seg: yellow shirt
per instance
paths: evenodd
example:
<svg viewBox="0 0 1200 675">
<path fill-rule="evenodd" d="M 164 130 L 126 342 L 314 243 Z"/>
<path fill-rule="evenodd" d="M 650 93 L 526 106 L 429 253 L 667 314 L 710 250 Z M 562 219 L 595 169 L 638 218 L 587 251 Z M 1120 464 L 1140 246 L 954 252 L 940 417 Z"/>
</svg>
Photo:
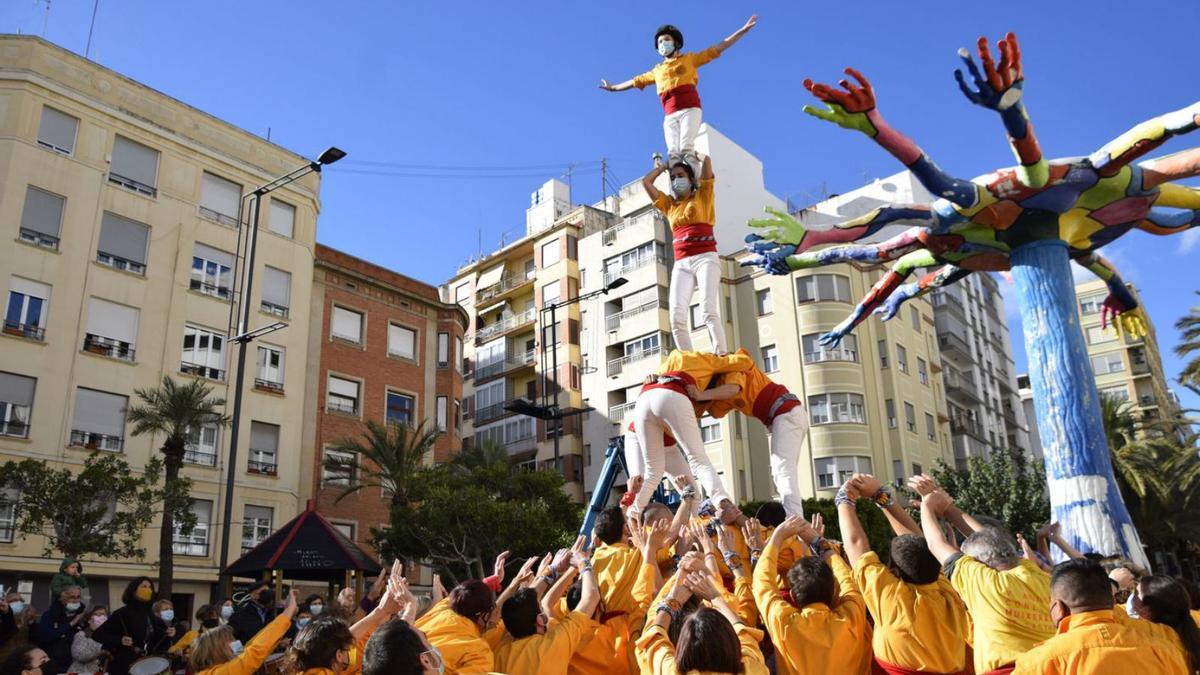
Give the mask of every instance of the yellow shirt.
<svg viewBox="0 0 1200 675">
<path fill-rule="evenodd" d="M 656 84 L 656 93 L 661 94 L 682 85 L 696 85 L 698 81 L 698 68 L 719 57 L 721 53 L 716 48 L 711 47 L 699 52 L 690 52 L 681 54 L 675 58 L 666 59 L 655 65 L 653 69 L 633 78 L 633 85 L 641 89 L 652 84 Z"/>
<path fill-rule="evenodd" d="M 1103 610 L 1069 615 L 1058 624 L 1057 633 L 1041 644 L 1021 654 L 1017 659 L 1014 675 L 1096 675 L 1150 673 L 1157 675 L 1188 675 L 1189 669 L 1181 650 L 1168 642 L 1117 621 L 1112 610 Z"/>
<path fill-rule="evenodd" d="M 874 552 L 868 552 L 853 565 L 852 570 L 857 587 L 863 595 L 867 608 L 874 620 L 874 631 L 872 641 L 874 656 L 885 663 L 909 669 L 940 673 L 960 672 L 965 668 L 968 627 L 966 607 L 947 579 L 940 575 L 934 583 L 921 585 L 907 583 L 896 577 Z"/>
<path fill-rule="evenodd" d="M 633 594 L 634 588 L 642 562 L 641 553 L 636 549 L 622 542 L 612 544 L 601 544 L 592 555 L 592 565 L 599 587 L 603 604 L 607 612 L 634 612 L 637 606 Z"/>
<path fill-rule="evenodd" d="M 291 626 L 291 618 L 282 613 L 265 626 L 245 645 L 242 653 L 231 660 L 200 671 L 197 675 L 250 675 L 259 669 Z"/>
<path fill-rule="evenodd" d="M 797 538 L 792 537 L 786 540 L 778 551 L 777 570 L 783 588 L 790 588 L 790 583 L 787 579 L 787 574 L 799 559 L 810 555 L 808 547 Z M 775 527 L 762 527 L 762 541 L 768 542 Z"/>
<path fill-rule="evenodd" d="M 169 648 L 168 653 L 172 655 L 186 655 L 188 649 L 199 635 L 199 631 L 192 629 L 186 632 L 176 643 Z"/>
<path fill-rule="evenodd" d="M 949 577 L 952 585 L 959 593 L 970 613 L 973 627 L 974 668 L 980 673 L 1010 665 L 1023 653 L 1054 634 L 1054 625 L 1049 616 L 1050 576 L 1030 561 L 1022 559 L 1015 568 L 999 572 L 965 554 L 953 560 Z"/>
<path fill-rule="evenodd" d="M 592 629 L 572 656 L 568 665 L 568 675 L 635 675 L 638 671 L 632 645 L 644 622 L 644 615 L 654 596 L 657 566 L 643 563 L 639 569 L 633 592 L 635 611 L 611 615 L 601 623 L 594 623 Z"/>
<path fill-rule="evenodd" d="M 660 363 L 657 373 L 678 372 L 685 372 L 694 379 L 697 387 L 702 390 L 707 387 L 713 376 L 725 373 L 743 371 L 753 366 L 753 361 L 747 354 L 737 353 L 721 356 L 704 352 L 684 351 L 675 349 Z"/>
<path fill-rule="evenodd" d="M 674 647 L 670 641 L 666 629 L 660 626 L 652 625 L 646 629 L 641 638 L 637 642 L 637 659 L 643 675 L 677 675 L 677 671 Z M 745 675 L 768 675 L 768 670 L 758 644 L 762 638 L 762 632 L 748 627 L 743 624 L 735 627 L 741 648 L 741 653 Z M 691 670 L 687 675 L 704 675 L 710 671 Z"/>
<path fill-rule="evenodd" d="M 495 667 L 497 671 L 513 675 L 542 675 L 567 674 L 570 659 L 586 636 L 597 625 L 591 618 L 574 610 L 565 618 L 555 622 L 541 635 L 533 635 L 508 641 L 500 646 L 495 652 Z"/>
<path fill-rule="evenodd" d="M 666 194 L 660 192 L 659 197 L 654 200 L 654 206 L 665 215 L 673 230 L 687 225 L 698 224 L 715 225 L 714 179 L 699 179 L 699 188 L 686 198 L 676 201 Z"/>
<path fill-rule="evenodd" d="M 783 675 L 799 674 L 826 675 L 858 674 L 868 672 L 871 655 L 871 645 L 863 597 L 855 587 L 850 568 L 838 554 L 828 560 L 838 584 L 839 596 L 836 606 L 831 608 L 822 603 L 814 603 L 798 609 L 782 597 L 776 569 L 779 550 L 778 543 L 768 542 L 753 575 L 753 591 L 758 610 L 776 648 L 778 671 Z"/>
<path fill-rule="evenodd" d="M 415 623 L 416 627 L 424 632 L 429 642 L 440 651 L 445 665 L 445 672 L 453 675 L 459 673 L 486 673 L 494 669 L 494 659 L 492 649 L 483 637 L 475 623 L 451 610 L 447 601 L 443 599 Z"/>
</svg>

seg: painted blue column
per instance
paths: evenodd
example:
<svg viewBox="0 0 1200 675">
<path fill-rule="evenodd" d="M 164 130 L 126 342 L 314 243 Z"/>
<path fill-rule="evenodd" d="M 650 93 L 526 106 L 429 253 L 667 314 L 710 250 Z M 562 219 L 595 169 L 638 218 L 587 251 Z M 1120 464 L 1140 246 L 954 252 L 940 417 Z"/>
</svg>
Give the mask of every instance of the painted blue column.
<svg viewBox="0 0 1200 675">
<path fill-rule="evenodd" d="M 1064 537 L 1080 551 L 1123 555 L 1149 569 L 1147 558 L 1115 481 L 1093 373 L 1079 321 L 1066 244 L 1059 240 L 1045 240 L 1023 245 L 1010 253 L 1011 269 L 1016 283 L 1039 435 L 1045 452 L 1045 464 L 1054 519 L 1062 524 Z"/>
</svg>

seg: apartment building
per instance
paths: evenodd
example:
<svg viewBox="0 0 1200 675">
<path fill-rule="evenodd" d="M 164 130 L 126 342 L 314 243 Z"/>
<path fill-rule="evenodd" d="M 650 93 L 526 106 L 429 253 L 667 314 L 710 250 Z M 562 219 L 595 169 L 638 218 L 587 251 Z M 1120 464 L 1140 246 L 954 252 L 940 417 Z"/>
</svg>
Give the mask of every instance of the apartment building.
<svg viewBox="0 0 1200 675">
<path fill-rule="evenodd" d="M 199 522 L 190 535 L 175 537 L 176 599 L 181 610 L 206 599 L 215 576 L 221 513 L 227 499 L 233 500 L 232 557 L 254 545 L 297 512 L 302 486 L 300 420 L 304 417 L 309 305 L 301 300 L 311 294 L 319 177 L 313 174 L 272 193 L 263 205 L 253 295 L 243 299 L 235 279 L 241 270 L 238 221 L 241 194 L 310 160 L 47 42 L 29 36 L 0 36 L 0 222 L 10 243 L 0 248 L 0 283 L 7 285 L 5 324 L 0 336 L 0 460 L 40 459 L 57 466 L 78 467 L 91 452 L 120 453 L 136 471 L 157 454 L 163 438 L 131 435 L 125 416 L 137 388 L 156 388 L 164 376 L 210 384 L 215 395 L 231 401 L 236 364 L 229 351 L 233 311 L 243 300 L 252 304 L 250 328 L 281 321 L 288 325 L 253 344 L 246 370 L 244 412 L 234 494 L 224 493 L 229 429 L 195 429 L 183 472 L 194 481 L 193 508 Z M 43 539 L 14 536 L 12 510 L 0 517 L 0 583 L 30 593 L 37 606 L 45 606 L 47 584 L 59 561 L 42 557 Z M 114 603 L 128 579 L 145 573 L 153 561 L 87 560 L 92 603 Z M 158 530 L 151 526 L 142 541 L 148 552 L 157 550 Z"/>
<path fill-rule="evenodd" d="M 354 542 L 371 551 L 371 529 L 388 524 L 391 495 L 378 487 L 361 489 L 341 499 L 346 488 L 363 477 L 323 469 L 325 458 L 355 459 L 336 447 L 342 440 L 355 439 L 366 445 L 366 423 L 399 424 L 442 432 L 426 462 L 444 462 L 460 450 L 463 348 L 463 336 L 468 324 L 466 312 L 456 304 L 441 302 L 437 288 L 320 244 L 316 246 L 315 272 L 308 312 L 313 318 L 309 335 L 308 353 L 320 355 L 308 363 L 308 389 L 304 425 L 302 486 L 306 495 L 316 499 L 317 510 Z M 363 462 L 369 470 L 375 466 L 368 460 Z"/>
</svg>

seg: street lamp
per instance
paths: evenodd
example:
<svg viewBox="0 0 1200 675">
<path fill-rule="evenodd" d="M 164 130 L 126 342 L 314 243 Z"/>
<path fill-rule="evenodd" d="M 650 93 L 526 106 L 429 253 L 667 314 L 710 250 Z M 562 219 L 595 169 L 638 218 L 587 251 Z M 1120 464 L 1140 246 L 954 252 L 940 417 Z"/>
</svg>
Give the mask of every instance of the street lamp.
<svg viewBox="0 0 1200 675">
<path fill-rule="evenodd" d="M 551 347 L 551 369 L 555 374 L 555 385 L 554 402 L 550 400 L 546 362 L 545 314 L 550 313 L 550 326 L 557 326 L 556 311 L 558 307 L 573 305 L 609 292 L 626 284 L 628 280 L 623 277 L 618 277 L 601 289 L 560 302 L 553 302 L 541 309 L 539 325 L 542 357 L 542 404 L 538 405 L 523 399 L 517 399 L 506 404 L 504 410 L 554 423 L 554 468 L 560 471 L 560 438 L 562 431 L 562 420 L 567 417 L 579 415 L 591 411 L 592 407 L 576 408 L 572 407 L 560 408 L 558 402 L 559 387 L 557 369 L 558 364 L 557 349 L 558 338 L 556 334 Z"/>
<path fill-rule="evenodd" d="M 262 196 L 282 187 L 310 173 L 321 171 L 323 166 L 331 164 L 346 156 L 345 152 L 335 147 L 329 147 L 315 160 L 256 188 L 241 197 L 242 204 L 248 199 L 252 200 L 252 220 L 248 234 L 244 281 L 240 294 L 241 310 L 237 326 L 237 334 L 229 339 L 238 344 L 238 364 L 234 388 L 234 399 L 231 421 L 232 430 L 227 470 L 219 563 L 219 573 L 223 573 L 228 565 L 229 544 L 233 505 L 233 495 L 237 465 L 237 458 L 244 386 L 244 373 L 249 343 L 261 336 L 286 327 L 286 323 L 278 322 L 257 329 L 249 330 L 252 288 Z M 237 226 L 240 234 L 242 223 L 242 208 L 239 207 Z"/>
</svg>

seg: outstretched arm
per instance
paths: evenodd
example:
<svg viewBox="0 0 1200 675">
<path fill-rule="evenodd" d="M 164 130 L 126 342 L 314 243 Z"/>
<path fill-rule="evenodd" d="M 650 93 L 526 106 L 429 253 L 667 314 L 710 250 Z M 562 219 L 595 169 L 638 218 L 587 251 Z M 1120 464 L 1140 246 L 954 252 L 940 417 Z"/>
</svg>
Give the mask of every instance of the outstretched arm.
<svg viewBox="0 0 1200 675">
<path fill-rule="evenodd" d="M 1200 127 L 1200 100 L 1187 107 L 1144 121 L 1114 139 L 1087 158 L 1103 177 L 1115 175 L 1120 169 L 1157 148 L 1170 139 L 1193 131 Z"/>
<path fill-rule="evenodd" d="M 845 482 L 837 494 L 835 501 L 837 505 L 839 527 L 844 549 L 852 566 L 862 557 L 871 550 L 869 540 L 857 516 L 856 507 L 856 501 L 860 496 L 858 475 Z"/>
<path fill-rule="evenodd" d="M 602 79 L 599 86 L 603 90 L 613 92 L 624 91 L 638 86 L 635 77 L 630 79 L 616 84 L 610 84 L 606 79 Z"/>
<path fill-rule="evenodd" d="M 971 270 L 961 268 L 951 264 L 947 264 L 933 272 L 926 274 L 916 282 L 901 285 L 879 306 L 873 312 L 881 316 L 881 320 L 886 321 L 893 318 L 905 302 L 926 295 L 933 290 L 951 285 L 971 274 Z"/>
<path fill-rule="evenodd" d="M 973 207 L 981 200 L 980 187 L 970 181 L 950 176 L 934 163 L 912 140 L 890 127 L 877 110 L 875 97 L 872 87 L 862 74 L 851 68 L 846 68 L 845 72 L 859 82 L 857 86 L 844 79 L 839 81 L 842 91 L 806 78 L 803 84 L 813 95 L 826 104 L 827 108 L 819 108 L 809 105 L 803 106 L 803 111 L 813 116 L 865 134 L 894 156 L 917 177 L 924 187 L 936 196 L 943 197 L 964 209 Z"/>
<path fill-rule="evenodd" d="M 1023 76 L 1019 46 L 1015 34 L 1010 32 L 997 45 L 1000 56 L 998 67 L 993 61 L 986 38 L 980 37 L 977 44 L 983 72 L 979 70 L 967 49 L 960 49 L 959 54 L 971 75 L 976 91 L 969 87 L 961 70 L 955 70 L 955 77 L 964 95 L 974 104 L 999 112 L 1007 133 L 1011 147 L 1019 163 L 1018 176 L 1022 183 L 1033 188 L 1043 187 L 1048 179 L 1048 163 L 1043 157 L 1022 99 L 1023 87 Z"/>
<path fill-rule="evenodd" d="M 1194 177 L 1200 175 L 1200 148 L 1192 148 L 1172 154 L 1144 161 L 1139 164 L 1143 174 L 1143 188 L 1147 190 L 1171 181 Z M 1179 185 L 1174 187 L 1191 191 L 1192 199 L 1187 203 L 1166 203 L 1163 198 L 1167 196 L 1167 191 L 1164 185 L 1162 197 L 1155 203 L 1164 206 L 1175 206 L 1195 209 L 1200 207 L 1196 202 L 1197 188 L 1185 188 Z"/>
<path fill-rule="evenodd" d="M 921 504 L 921 518 L 922 530 L 930 551 L 942 564 L 946 564 L 948 560 L 958 552 L 958 548 L 948 540 L 940 524 L 939 519 L 945 508 L 953 502 L 945 492 L 939 490 L 923 496 Z"/>
<path fill-rule="evenodd" d="M 718 53 L 722 53 L 738 41 L 756 25 L 758 19 L 757 15 L 752 15 L 743 26 L 722 41 L 712 46 Z"/>
<path fill-rule="evenodd" d="M 1109 290 L 1109 294 L 1104 300 L 1101 310 L 1101 327 L 1106 329 L 1110 318 L 1118 332 L 1127 331 L 1133 339 L 1146 335 L 1146 328 L 1140 312 L 1138 312 L 1138 303 L 1113 265 L 1097 253 L 1093 252 L 1073 258 L 1074 262 L 1087 269 L 1104 281 Z"/>
<path fill-rule="evenodd" d="M 872 288 L 852 311 L 850 315 L 833 329 L 819 338 L 820 344 L 827 346 L 836 346 L 844 336 L 865 319 L 887 298 L 899 287 L 915 268 L 933 266 L 941 261 L 927 249 L 918 249 L 902 256 L 896 263 Z"/>
<path fill-rule="evenodd" d="M 667 170 L 665 163 L 658 165 L 644 176 L 642 180 L 643 187 L 651 201 L 656 202 L 665 196 L 654 186 L 654 182 L 660 174 Z"/>
</svg>

